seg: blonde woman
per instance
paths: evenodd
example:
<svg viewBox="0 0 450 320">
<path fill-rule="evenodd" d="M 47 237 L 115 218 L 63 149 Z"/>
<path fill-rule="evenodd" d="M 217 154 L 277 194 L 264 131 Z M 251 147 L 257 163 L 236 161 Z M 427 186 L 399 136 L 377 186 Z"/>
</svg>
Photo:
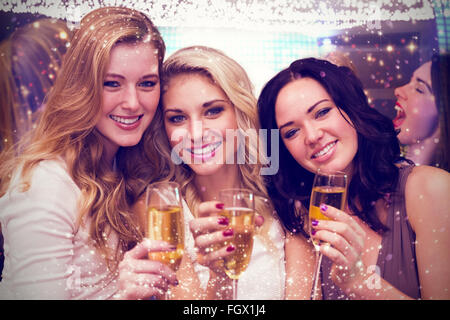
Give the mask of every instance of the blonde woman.
<svg viewBox="0 0 450 320">
<path fill-rule="evenodd" d="M 163 294 L 169 283 L 175 284 L 175 274 L 167 267 L 156 261 L 142 260 L 150 250 L 170 249 L 167 244 L 143 241 L 127 252 L 141 237 L 133 214 L 129 208 L 124 189 L 124 177 L 118 164 L 127 148 L 137 144 L 152 120 L 160 98 L 159 72 L 166 49 L 157 29 L 145 15 L 135 10 L 111 7 L 94 10 L 82 19 L 80 28 L 74 35 L 55 86 L 48 98 L 45 109 L 30 142 L 16 159 L 11 153 L 2 155 L 1 163 L 0 218 L 5 241 L 5 267 L 0 288 L 1 298 L 20 299 L 72 299 L 145 298 Z"/>
<path fill-rule="evenodd" d="M 184 266 L 179 273 L 180 285 L 174 292 L 174 298 L 194 298 L 225 299 L 230 298 L 229 281 L 221 268 L 214 267 L 216 262 L 232 252 L 235 248 L 231 245 L 208 254 L 206 248 L 232 238 L 233 230 L 227 226 L 227 221 L 216 216 L 224 206 L 218 200 L 218 194 L 221 189 L 234 187 L 245 188 L 263 196 L 267 194 L 261 173 L 262 165 L 262 156 L 258 150 L 258 127 L 256 101 L 252 93 L 252 86 L 243 68 L 235 61 L 221 52 L 211 48 L 198 46 L 181 49 L 168 58 L 163 67 L 161 111 L 153 128 L 165 136 L 167 143 L 158 147 L 167 160 L 179 163 L 174 170 L 174 179 L 179 182 L 188 208 L 185 208 L 185 219 L 190 222 L 190 232 L 186 241 L 187 253 Z M 284 233 L 278 221 L 272 217 L 272 206 L 266 206 L 262 199 L 257 198 L 256 209 L 266 221 L 256 239 L 249 267 L 239 279 L 238 292 L 238 299 L 282 299 L 284 295 Z M 244 143 L 238 145 L 236 135 L 228 136 L 226 132 L 231 133 L 243 133 L 247 136 Z"/>
</svg>

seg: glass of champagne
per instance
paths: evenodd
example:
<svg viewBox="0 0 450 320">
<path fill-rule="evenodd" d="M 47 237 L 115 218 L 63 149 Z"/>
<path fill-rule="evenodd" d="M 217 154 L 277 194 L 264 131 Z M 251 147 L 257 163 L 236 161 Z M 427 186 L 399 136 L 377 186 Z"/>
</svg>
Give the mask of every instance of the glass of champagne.
<svg viewBox="0 0 450 320">
<path fill-rule="evenodd" d="M 312 220 L 331 220 L 320 212 L 320 205 L 323 204 L 329 205 L 341 210 L 344 210 L 346 202 L 347 188 L 348 179 L 345 173 L 337 171 L 327 171 L 323 169 L 318 169 L 314 179 L 310 201 L 309 214 L 309 222 L 308 226 L 310 234 L 313 229 L 312 224 Z M 316 260 L 313 278 L 313 284 L 310 297 L 311 300 L 315 300 L 317 293 L 318 276 L 320 272 L 322 254 L 319 249 L 321 244 L 311 236 L 316 252 Z"/>
<path fill-rule="evenodd" d="M 232 244 L 235 248 L 232 254 L 224 258 L 224 269 L 227 276 L 232 280 L 233 300 L 237 300 L 237 283 L 240 276 L 246 269 L 250 261 L 253 245 L 253 237 L 255 228 L 254 223 L 255 217 L 254 196 L 251 191 L 244 189 L 225 189 L 220 191 L 219 195 L 219 199 L 224 205 L 224 210 L 219 214 L 229 219 L 229 227 L 233 229 L 234 233 L 233 239 L 225 242 L 225 246 Z"/>
<path fill-rule="evenodd" d="M 179 185 L 174 182 L 157 182 L 146 187 L 146 201 L 145 228 L 145 237 L 152 240 L 162 240 L 177 248 L 173 251 L 149 252 L 148 257 L 153 260 L 159 261 L 168 265 L 176 272 L 179 268 L 184 251 L 184 222 Z"/>
</svg>

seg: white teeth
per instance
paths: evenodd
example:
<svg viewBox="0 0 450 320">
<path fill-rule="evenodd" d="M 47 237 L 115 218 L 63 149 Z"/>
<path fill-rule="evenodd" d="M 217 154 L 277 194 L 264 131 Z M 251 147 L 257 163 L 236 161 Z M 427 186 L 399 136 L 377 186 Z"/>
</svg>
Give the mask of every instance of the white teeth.
<svg viewBox="0 0 450 320">
<path fill-rule="evenodd" d="M 193 154 L 198 155 L 202 155 L 210 153 L 217 148 L 220 144 L 220 141 L 219 143 L 208 145 L 207 147 L 203 148 L 191 149 L 189 149 L 187 150 Z"/>
<path fill-rule="evenodd" d="M 395 106 L 394 108 L 396 111 L 403 112 L 403 109 L 398 106 Z"/>
<path fill-rule="evenodd" d="M 138 116 L 134 118 L 123 118 L 118 116 L 112 115 L 110 115 L 110 118 L 115 121 L 120 123 L 128 125 L 133 124 L 139 120 L 140 118 L 140 116 Z"/>
<path fill-rule="evenodd" d="M 326 146 L 325 148 L 313 155 L 313 158 L 316 158 L 321 156 L 327 153 L 336 143 L 336 141 Z"/>
</svg>

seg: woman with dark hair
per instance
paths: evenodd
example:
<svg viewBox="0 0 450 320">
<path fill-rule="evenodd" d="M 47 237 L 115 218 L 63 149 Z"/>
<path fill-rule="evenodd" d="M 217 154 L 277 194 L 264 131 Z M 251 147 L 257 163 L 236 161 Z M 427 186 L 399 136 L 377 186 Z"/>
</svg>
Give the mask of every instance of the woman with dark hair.
<svg viewBox="0 0 450 320">
<path fill-rule="evenodd" d="M 450 238 L 443 232 L 450 227 L 448 192 L 450 182 L 448 173 L 442 170 L 425 166 L 417 167 L 400 156 L 400 148 L 392 122 L 369 106 L 361 82 L 348 67 L 339 67 L 327 61 L 310 58 L 296 61 L 269 81 L 263 89 L 258 102 L 259 115 L 262 129 L 280 129 L 279 164 L 280 169 L 277 174 L 267 177 L 268 192 L 283 223 L 292 233 L 286 245 L 286 264 L 287 278 L 291 275 L 292 283 L 304 283 L 303 277 L 312 271 L 311 263 L 312 247 L 307 241 L 304 229 L 304 212 L 308 206 L 314 174 L 318 168 L 343 171 L 349 176 L 348 202 L 344 211 L 329 206 L 321 206 L 321 212 L 332 220 L 313 221 L 312 237 L 330 244 L 319 248 L 324 255 L 321 273 L 322 299 L 359 299 L 450 298 L 450 272 L 447 266 L 450 261 Z M 302 293 L 296 293 L 297 287 L 287 287 L 287 297 L 304 297 L 305 287 L 301 287 Z M 266 150 L 272 150 L 270 144 Z"/>
<path fill-rule="evenodd" d="M 426 165 L 435 166 L 448 171 L 450 167 L 447 151 L 449 140 L 449 84 L 450 54 L 436 55 L 415 70 L 409 82 L 403 86 L 396 88 L 395 93 L 397 100 L 395 107 L 397 113 L 393 121 L 395 128 L 400 130 L 398 137 L 400 142 L 404 147 L 405 157 L 412 160 L 418 165 Z"/>
</svg>

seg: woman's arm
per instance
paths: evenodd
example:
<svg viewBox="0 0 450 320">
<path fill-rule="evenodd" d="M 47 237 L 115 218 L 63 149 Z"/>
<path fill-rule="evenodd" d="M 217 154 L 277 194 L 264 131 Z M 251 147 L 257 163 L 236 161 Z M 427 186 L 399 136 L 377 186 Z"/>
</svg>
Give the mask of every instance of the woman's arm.
<svg viewBox="0 0 450 320">
<path fill-rule="evenodd" d="M 443 170 L 427 166 L 420 166 L 415 168 L 409 176 L 406 184 L 405 197 L 407 212 L 410 223 L 416 234 L 416 255 L 422 299 L 450 299 L 450 193 L 450 174 Z"/>
<path fill-rule="evenodd" d="M 313 246 L 300 234 L 295 234 L 287 233 L 285 245 L 286 271 L 286 299 L 293 300 L 309 300 L 312 286 L 312 280 L 315 262 L 315 254 Z"/>
<path fill-rule="evenodd" d="M 76 277 L 72 263 L 74 248 L 73 240 L 76 229 L 75 225 L 78 191 L 68 176 L 58 167 L 51 167 L 40 164 L 34 171 L 30 189 L 24 193 L 17 190 L 5 194 L 1 201 L 2 228 L 4 233 L 7 258 L 2 285 L 15 299 L 71 299 L 71 277 Z"/>
<path fill-rule="evenodd" d="M 448 173 L 442 170 L 430 167 L 422 166 L 415 168 L 408 178 L 405 191 L 405 199 L 408 218 L 416 234 L 416 257 L 421 288 L 421 298 L 426 299 L 449 299 L 450 277 L 450 269 L 448 268 L 450 260 L 450 238 L 447 232 L 450 228 L 449 193 L 450 180 Z M 320 222 L 317 230 L 330 230 L 325 233 L 317 232 L 321 239 L 332 244 L 332 248 L 324 246 L 321 251 L 335 262 L 331 275 L 334 281 L 338 285 L 351 297 L 357 299 L 381 299 L 385 300 L 400 299 L 412 299 L 377 275 L 374 270 L 370 271 L 360 261 L 361 246 L 355 246 L 355 241 L 350 240 L 354 230 L 348 228 L 351 223 L 351 217 L 334 208 L 330 207 L 323 213 L 332 218 L 333 222 Z M 339 265 L 347 267 L 340 271 Z"/>
<path fill-rule="evenodd" d="M 342 289 L 351 299 L 390 300 L 411 299 L 386 281 L 377 274 L 375 269 L 370 269 L 365 266 L 362 261 L 362 254 L 365 249 L 366 233 L 353 217 L 342 211 L 330 206 L 321 206 L 321 212 L 333 220 L 321 220 L 313 227 L 316 231 L 314 238 L 319 239 L 331 245 L 320 245 L 320 251 L 326 256 L 333 261 L 330 276 L 334 283 Z"/>
</svg>

